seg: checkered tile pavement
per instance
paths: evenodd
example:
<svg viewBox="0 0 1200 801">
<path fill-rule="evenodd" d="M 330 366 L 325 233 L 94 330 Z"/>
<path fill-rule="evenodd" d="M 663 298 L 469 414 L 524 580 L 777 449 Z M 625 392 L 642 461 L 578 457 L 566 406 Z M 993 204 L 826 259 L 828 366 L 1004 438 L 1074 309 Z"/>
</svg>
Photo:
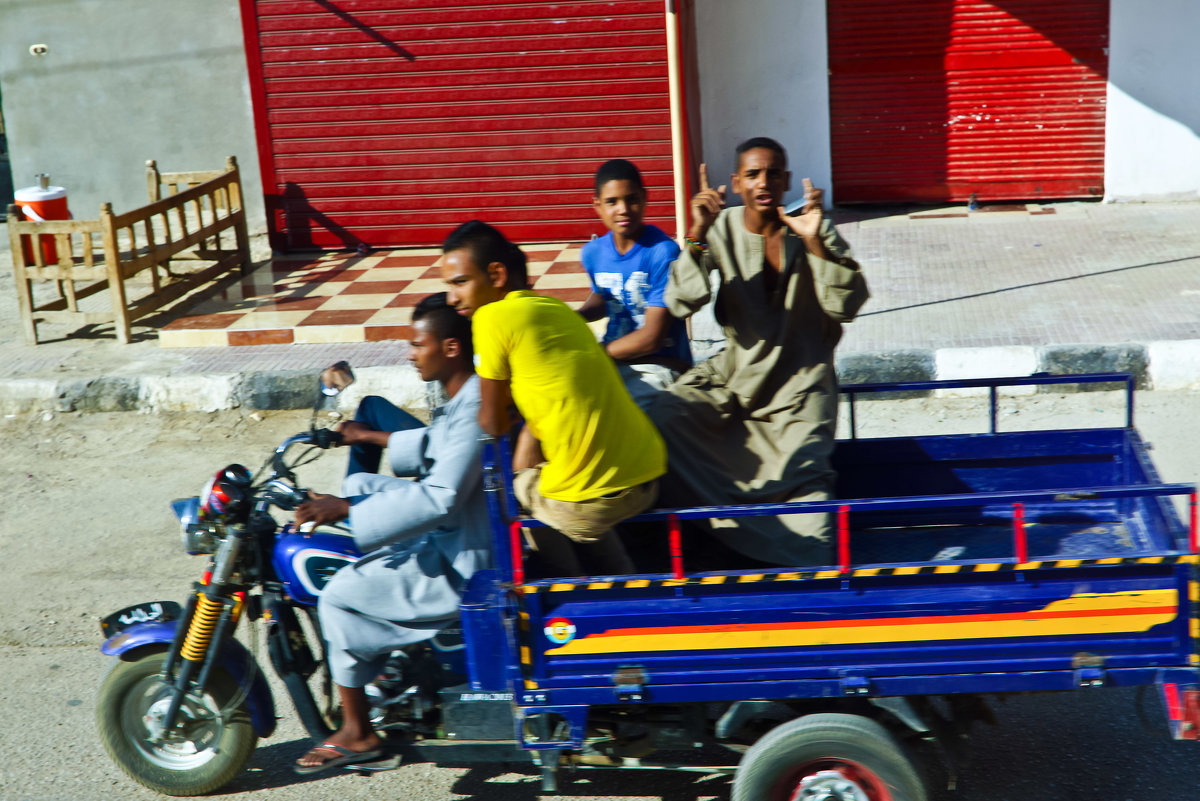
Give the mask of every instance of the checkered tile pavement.
<svg viewBox="0 0 1200 801">
<path fill-rule="evenodd" d="M 278 256 L 234 284 L 192 307 L 187 313 L 158 331 L 161 348 L 364 342 L 410 338 L 412 309 L 422 297 L 446 289 L 440 278 L 441 249 L 407 249 L 366 255 L 335 253 L 318 256 Z M 581 245 L 577 244 L 522 245 L 528 259 L 529 274 L 535 290 L 578 307 L 590 292 L 589 283 L 579 261 Z"/>
</svg>

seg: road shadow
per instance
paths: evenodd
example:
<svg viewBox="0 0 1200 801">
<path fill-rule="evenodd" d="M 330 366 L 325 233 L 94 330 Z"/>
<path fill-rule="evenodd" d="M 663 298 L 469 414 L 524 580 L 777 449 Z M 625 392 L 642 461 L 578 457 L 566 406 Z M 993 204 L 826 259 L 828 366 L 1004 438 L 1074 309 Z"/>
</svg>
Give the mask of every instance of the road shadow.
<svg viewBox="0 0 1200 801">
<path fill-rule="evenodd" d="M 488 766 L 471 768 L 453 784 L 452 791 L 466 797 L 461 801 L 547 801 L 560 798 L 606 798 L 611 797 L 644 799 L 651 801 L 728 801 L 731 789 L 731 778 L 718 774 L 700 774 L 671 770 L 563 769 L 560 773 L 557 792 L 547 793 L 542 791 L 540 773 L 532 766 L 496 768 Z M 512 781 L 514 774 L 527 778 Z"/>
<path fill-rule="evenodd" d="M 451 790 L 462 801 L 547 801 L 558 798 L 626 797 L 648 801 L 728 801 L 732 779 L 724 775 L 667 770 L 563 769 L 560 773 L 558 790 L 554 793 L 542 792 L 539 768 L 526 764 L 470 764 L 447 762 L 435 766 L 466 771 L 453 782 Z M 305 776 L 294 774 L 291 765 L 313 745 L 307 738 L 261 746 L 255 751 L 246 770 L 218 793 L 221 797 L 242 795 L 275 788 L 297 788 L 296 798 L 307 797 L 301 786 L 348 773 L 341 769 Z M 393 771 L 356 772 L 361 780 L 378 782 L 377 796 L 381 801 L 396 798 L 396 785 L 387 781 Z M 424 767 L 427 763 L 409 763 Z"/>
<path fill-rule="evenodd" d="M 291 766 L 312 747 L 312 741 L 306 738 L 257 747 L 253 754 L 246 770 L 220 791 L 220 795 L 236 795 L 276 788 L 297 787 L 339 775 L 344 771 L 335 769 L 320 773 L 307 775 L 296 774 Z M 299 792 L 295 798 L 307 797 Z"/>
</svg>

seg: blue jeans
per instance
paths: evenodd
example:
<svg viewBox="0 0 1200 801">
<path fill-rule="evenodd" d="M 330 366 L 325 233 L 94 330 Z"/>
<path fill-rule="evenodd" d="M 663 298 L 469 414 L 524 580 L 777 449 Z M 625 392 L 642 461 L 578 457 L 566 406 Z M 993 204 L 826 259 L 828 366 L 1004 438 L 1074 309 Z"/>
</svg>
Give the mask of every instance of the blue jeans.
<svg viewBox="0 0 1200 801">
<path fill-rule="evenodd" d="M 392 432 L 422 428 L 425 424 L 380 396 L 371 395 L 363 398 L 356 411 L 354 421 L 361 423 L 374 430 Z M 359 444 L 350 446 L 347 475 L 364 472 L 369 473 L 378 473 L 383 451 L 381 446 L 369 444 Z"/>
</svg>

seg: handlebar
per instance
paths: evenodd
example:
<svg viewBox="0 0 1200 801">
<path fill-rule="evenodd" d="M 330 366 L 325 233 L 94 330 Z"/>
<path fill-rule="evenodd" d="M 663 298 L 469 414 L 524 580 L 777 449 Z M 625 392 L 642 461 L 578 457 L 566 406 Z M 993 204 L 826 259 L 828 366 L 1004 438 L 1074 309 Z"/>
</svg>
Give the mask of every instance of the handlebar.
<svg viewBox="0 0 1200 801">
<path fill-rule="evenodd" d="M 308 499 L 307 490 L 293 487 L 296 481 L 293 466 L 286 462 L 286 453 L 293 445 L 302 444 L 325 449 L 339 445 L 343 439 L 342 434 L 335 430 L 313 428 L 286 438 L 274 451 L 270 461 L 274 474 L 263 487 L 263 497 L 268 503 L 289 511 Z"/>
<path fill-rule="evenodd" d="M 343 435 L 339 432 L 332 429 L 320 429 L 314 428 L 307 431 L 296 434 L 287 438 L 273 451 L 272 464 L 277 475 L 291 476 L 291 470 L 284 460 L 285 453 L 294 445 L 299 444 L 311 445 L 323 449 L 339 446 L 343 440 Z"/>
<path fill-rule="evenodd" d="M 265 486 L 263 492 L 263 498 L 269 503 L 286 511 L 291 511 L 308 499 L 308 490 L 301 488 L 295 487 L 280 479 L 274 479 Z"/>
</svg>

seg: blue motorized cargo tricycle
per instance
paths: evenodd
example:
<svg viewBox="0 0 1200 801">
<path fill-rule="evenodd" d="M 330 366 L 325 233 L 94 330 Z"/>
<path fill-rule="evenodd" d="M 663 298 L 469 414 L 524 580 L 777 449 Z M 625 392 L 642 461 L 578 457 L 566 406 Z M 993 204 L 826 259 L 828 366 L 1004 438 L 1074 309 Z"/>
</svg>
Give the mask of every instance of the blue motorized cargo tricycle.
<svg viewBox="0 0 1200 801">
<path fill-rule="evenodd" d="M 911 801 L 927 799 L 935 777 L 953 782 L 970 725 L 991 716 L 986 699 L 1002 694 L 1152 685 L 1160 689 L 1173 736 L 1196 740 L 1200 723 L 1200 595 L 1195 487 L 1161 483 L 1133 424 L 1133 379 L 1122 374 L 848 386 L 851 431 L 836 447 L 837 501 L 655 510 L 637 519 L 658 525 L 670 544 L 669 571 L 638 575 L 539 580 L 527 572 L 521 528 L 542 525 L 516 516 L 504 441 L 486 449 L 485 480 L 498 565 L 472 577 L 462 604 L 462 632 L 445 632 L 407 659 L 394 687 L 376 687 L 379 723 L 403 760 L 536 764 L 547 792 L 556 788 L 563 770 L 655 768 L 732 773 L 734 801 Z M 274 706 L 253 656 L 231 636 L 240 615 L 267 621 L 270 659 L 285 681 L 306 729 L 321 737 L 329 723 L 309 689 L 322 668 L 299 623 L 332 571 L 356 557 L 348 538 L 325 534 L 305 539 L 255 514 L 300 499 L 281 447 L 271 474 L 246 485 L 242 508 L 217 525 L 190 525 L 190 550 L 214 554 L 214 564 L 186 608 L 141 605 L 110 618 L 106 651 L 120 658 L 102 689 L 98 716 L 109 753 L 138 781 L 170 794 L 204 793 L 230 780 L 274 725 Z M 828 513 L 837 532 L 828 565 L 695 572 L 679 534 L 689 518 Z M 987 433 L 881 438 L 857 437 L 856 398 L 882 393 L 934 391 L 972 387 L 987 394 L 990 423 Z M 997 430 L 997 387 L 1052 389 L 1063 383 L 1124 385 L 1126 424 L 1109 428 L 1006 432 Z M 1188 521 L 1182 521 L 1171 497 L 1184 495 Z"/>
</svg>

